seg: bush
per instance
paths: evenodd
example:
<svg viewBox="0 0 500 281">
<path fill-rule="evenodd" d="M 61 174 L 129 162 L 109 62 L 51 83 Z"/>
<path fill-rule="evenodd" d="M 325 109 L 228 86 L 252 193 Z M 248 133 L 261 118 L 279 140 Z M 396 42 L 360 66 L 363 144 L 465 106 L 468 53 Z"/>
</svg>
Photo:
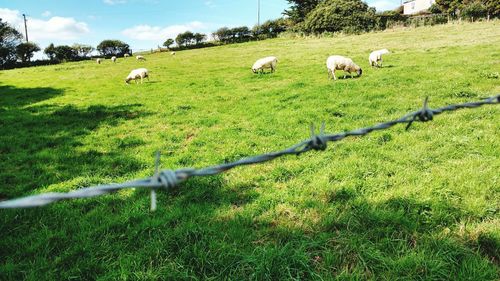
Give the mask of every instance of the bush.
<svg viewBox="0 0 500 281">
<path fill-rule="evenodd" d="M 474 19 L 482 18 L 486 17 L 487 13 L 487 11 L 486 6 L 479 2 L 474 2 L 464 6 L 461 12 L 461 14 L 462 18 L 467 19 L 474 21 Z"/>
<path fill-rule="evenodd" d="M 259 39 L 271 38 L 275 38 L 276 37 L 281 33 L 286 31 L 289 30 L 293 23 L 292 23 L 290 19 L 289 19 L 279 18 L 281 19 L 269 20 L 265 22 L 260 26 L 254 26 L 253 31 L 254 35 L 259 35 Z"/>
<path fill-rule="evenodd" d="M 0 68 L 5 68 L 15 63 L 16 59 L 16 47 L 20 42 L 22 38 L 21 33 L 11 26 L 6 22 L 3 22 L 0 18 Z"/>
<path fill-rule="evenodd" d="M 130 46 L 127 44 L 119 40 L 103 40 L 97 47 L 97 49 L 101 55 L 106 56 L 122 56 L 126 54 L 130 53 Z"/>
<path fill-rule="evenodd" d="M 36 44 L 31 42 L 28 42 L 24 43 L 20 43 L 20 44 L 16 46 L 16 54 L 19 60 L 23 62 L 25 62 L 30 61 L 33 56 L 35 52 L 37 52 L 41 50 L 39 46 Z"/>
<path fill-rule="evenodd" d="M 375 26 L 376 20 L 375 9 L 370 7 L 365 3 L 359 0 L 326 0 L 320 3 L 317 7 L 308 14 L 304 23 L 304 31 L 311 33 L 335 32 L 356 33 L 372 30 Z"/>
</svg>

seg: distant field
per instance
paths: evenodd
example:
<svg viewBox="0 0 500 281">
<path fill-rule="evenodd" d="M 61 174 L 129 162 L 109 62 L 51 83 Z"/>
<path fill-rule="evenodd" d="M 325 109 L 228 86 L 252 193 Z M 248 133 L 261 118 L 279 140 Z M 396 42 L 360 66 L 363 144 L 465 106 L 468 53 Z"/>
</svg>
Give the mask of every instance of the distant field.
<svg viewBox="0 0 500 281">
<path fill-rule="evenodd" d="M 190 180 L 174 190 L 159 192 L 158 211 L 150 212 L 148 191 L 131 190 L 92 199 L 60 202 L 42 208 L 22 210 L 0 210 L 0 280 L 160 280 L 194 279 L 261 280 L 305 279 L 330 280 L 500 280 L 500 130 L 499 107 L 495 105 L 438 115 L 433 122 L 416 124 L 406 132 L 403 126 L 331 144 L 325 152 L 312 152 L 296 157 L 283 158 L 262 165 L 237 168 L 222 175 Z M 162 151 L 162 168 L 201 167 L 284 148 L 309 137 L 309 124 L 326 121 L 326 132 L 340 132 L 394 119 L 419 108 L 427 95 L 432 107 L 475 100 L 500 93 L 500 21 L 485 23 L 462 24 L 392 30 L 355 36 L 315 39 L 277 39 L 196 50 L 147 55 L 144 63 L 131 58 L 100 64 L 88 61 L 0 72 L 0 200 L 44 192 L 67 191 L 95 184 L 117 182 L 152 175 L 155 150 Z M 350 57 L 365 70 L 361 78 L 328 80 L 324 60 L 334 53 Z M 279 58 L 278 70 L 272 75 L 255 75 L 249 70 L 255 59 L 273 54 Z M 126 86 L 124 80 L 131 68 L 146 67 L 152 72 L 149 83 Z M 369 51 L 386 47 L 393 52 L 385 56 L 383 69 L 371 69 L 368 64 Z"/>
</svg>

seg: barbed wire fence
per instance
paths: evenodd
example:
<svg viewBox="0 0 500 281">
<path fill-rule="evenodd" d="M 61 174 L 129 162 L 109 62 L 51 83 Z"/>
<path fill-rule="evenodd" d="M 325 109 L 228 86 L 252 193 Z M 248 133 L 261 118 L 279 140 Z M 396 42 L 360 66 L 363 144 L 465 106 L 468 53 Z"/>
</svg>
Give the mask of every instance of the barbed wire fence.
<svg viewBox="0 0 500 281">
<path fill-rule="evenodd" d="M 444 112 L 467 108 L 475 108 L 480 106 L 500 103 L 500 95 L 496 95 L 479 101 L 450 105 L 441 108 L 433 109 L 428 107 L 428 98 L 424 100 L 423 108 L 417 111 L 409 113 L 398 119 L 382 123 L 367 127 L 336 134 L 325 134 L 325 122 L 322 123 L 318 134 L 316 134 L 315 126 L 311 124 L 311 136 L 310 138 L 283 150 L 240 159 L 236 161 L 197 169 L 191 168 L 183 168 L 175 170 L 166 169 L 164 170 L 159 170 L 160 153 L 156 152 L 155 168 L 155 172 L 153 176 L 141 179 L 132 180 L 122 183 L 99 185 L 79 189 L 65 193 L 46 193 L 10 200 L 0 202 L 0 208 L 26 208 L 43 206 L 55 202 L 68 199 L 87 198 L 98 196 L 129 188 L 148 188 L 151 192 L 151 210 L 153 211 L 157 209 L 156 198 L 156 191 L 159 189 L 167 189 L 176 186 L 192 177 L 209 176 L 224 172 L 239 166 L 252 165 L 267 162 L 286 155 L 298 155 L 313 150 L 318 151 L 322 151 L 326 150 L 328 142 L 332 142 L 339 141 L 350 136 L 363 136 L 375 131 L 387 129 L 396 125 L 405 123 L 407 131 L 414 122 L 425 122 L 433 120 L 434 116 L 438 115 Z"/>
</svg>

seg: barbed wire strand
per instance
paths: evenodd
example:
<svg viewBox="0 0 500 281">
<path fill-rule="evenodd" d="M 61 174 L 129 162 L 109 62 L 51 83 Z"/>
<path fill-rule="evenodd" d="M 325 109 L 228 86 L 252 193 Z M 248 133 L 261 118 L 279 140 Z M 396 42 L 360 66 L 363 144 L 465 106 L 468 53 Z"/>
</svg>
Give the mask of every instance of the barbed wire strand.
<svg viewBox="0 0 500 281">
<path fill-rule="evenodd" d="M 372 126 L 330 135 L 324 133 L 325 127 L 325 122 L 322 123 L 318 134 L 315 133 L 315 127 L 312 123 L 310 127 L 311 134 L 310 138 L 283 150 L 240 159 L 233 162 L 216 165 L 198 169 L 190 168 L 183 168 L 175 170 L 159 170 L 160 152 L 156 152 L 155 167 L 155 171 L 154 176 L 122 183 L 98 185 L 79 189 L 65 193 L 54 192 L 35 195 L 0 202 L 0 208 L 23 208 L 43 206 L 58 201 L 67 199 L 88 198 L 115 192 L 122 189 L 133 188 L 149 188 L 151 192 L 151 210 L 153 211 L 157 209 L 156 198 L 156 190 L 161 188 L 166 189 L 176 186 L 192 177 L 213 175 L 221 173 L 239 166 L 251 165 L 270 161 L 279 157 L 287 155 L 298 155 L 312 150 L 321 151 L 326 150 L 328 142 L 332 142 L 339 141 L 350 136 L 361 136 L 366 135 L 374 131 L 387 129 L 398 124 L 407 123 L 406 129 L 407 131 L 414 122 L 425 122 L 433 120 L 434 116 L 438 115 L 444 112 L 467 108 L 474 108 L 490 104 L 496 104 L 500 103 L 500 95 L 496 95 L 480 101 L 451 105 L 436 109 L 432 109 L 428 107 L 428 98 L 425 99 L 422 109 L 414 112 L 409 113 L 400 118 L 395 120 L 377 124 Z"/>
</svg>

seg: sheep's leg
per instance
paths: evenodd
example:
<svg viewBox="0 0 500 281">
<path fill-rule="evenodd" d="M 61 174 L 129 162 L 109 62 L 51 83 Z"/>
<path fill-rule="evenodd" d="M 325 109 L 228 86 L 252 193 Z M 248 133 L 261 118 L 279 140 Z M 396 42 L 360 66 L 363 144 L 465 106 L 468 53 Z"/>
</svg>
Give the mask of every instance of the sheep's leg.
<svg viewBox="0 0 500 281">
<path fill-rule="evenodd" d="M 382 67 L 382 59 L 380 59 L 380 67 Z"/>
<path fill-rule="evenodd" d="M 335 75 L 335 70 L 330 71 L 332 72 L 333 80 L 337 80 L 336 76 Z"/>
</svg>

